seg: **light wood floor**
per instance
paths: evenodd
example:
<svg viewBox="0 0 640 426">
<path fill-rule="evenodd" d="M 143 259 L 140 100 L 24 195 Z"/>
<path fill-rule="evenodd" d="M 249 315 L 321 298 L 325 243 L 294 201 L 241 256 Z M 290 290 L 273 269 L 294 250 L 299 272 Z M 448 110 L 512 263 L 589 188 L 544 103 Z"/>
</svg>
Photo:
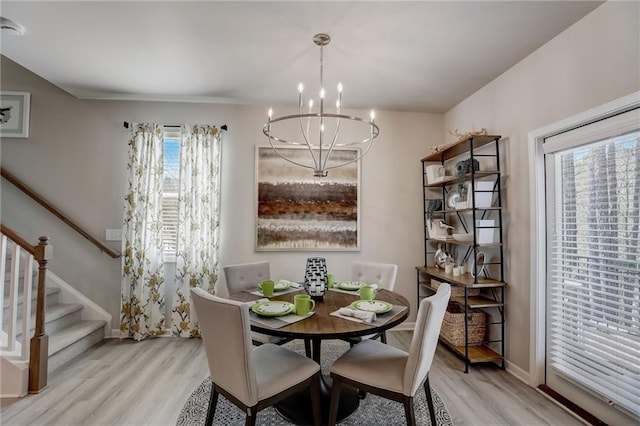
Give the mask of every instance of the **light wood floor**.
<svg viewBox="0 0 640 426">
<path fill-rule="evenodd" d="M 1 404 L 0 424 L 5 425 L 175 425 L 180 410 L 190 393 L 209 374 L 201 339 L 158 338 L 137 343 L 115 339 L 108 340 L 59 369 L 49 377 L 49 387 L 39 395 L 31 395 L 18 400 L 4 399 Z M 469 374 L 463 374 L 463 363 L 446 349 L 439 347 L 430 375 L 432 385 L 444 400 L 456 426 L 467 425 L 576 425 L 582 424 L 546 398 L 506 372 L 494 367 L 472 367 Z M 411 337 L 410 332 L 388 332 L 388 343 L 406 350 Z"/>
</svg>

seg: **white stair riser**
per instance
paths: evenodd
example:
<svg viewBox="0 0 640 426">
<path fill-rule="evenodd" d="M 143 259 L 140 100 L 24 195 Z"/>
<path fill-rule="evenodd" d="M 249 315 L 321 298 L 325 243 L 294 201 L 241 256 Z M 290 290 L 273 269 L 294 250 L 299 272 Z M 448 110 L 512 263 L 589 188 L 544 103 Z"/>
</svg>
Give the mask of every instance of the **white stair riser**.
<svg viewBox="0 0 640 426">
<path fill-rule="evenodd" d="M 66 347 L 54 354 L 50 354 L 48 365 L 48 370 L 50 374 L 53 371 L 100 342 L 104 339 L 104 328 L 101 327 L 70 345 Z"/>
</svg>

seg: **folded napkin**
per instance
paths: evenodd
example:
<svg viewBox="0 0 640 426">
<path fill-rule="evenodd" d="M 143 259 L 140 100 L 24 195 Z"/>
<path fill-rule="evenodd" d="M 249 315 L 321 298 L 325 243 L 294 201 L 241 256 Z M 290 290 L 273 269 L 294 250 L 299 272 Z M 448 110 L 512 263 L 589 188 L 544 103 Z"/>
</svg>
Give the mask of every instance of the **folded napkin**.
<svg viewBox="0 0 640 426">
<path fill-rule="evenodd" d="M 282 279 L 277 281 L 279 282 L 277 283 L 289 284 L 290 287 L 295 288 L 300 288 L 301 286 L 299 283 L 287 280 Z"/>
<path fill-rule="evenodd" d="M 347 307 L 343 307 L 338 309 L 338 314 L 344 316 L 356 318 L 365 322 L 370 323 L 376 321 L 376 315 L 374 312 L 370 312 L 353 309 Z"/>
<path fill-rule="evenodd" d="M 260 298 L 262 299 L 252 300 L 254 301 L 244 302 L 245 306 L 246 305 L 250 308 L 254 305 L 258 303 L 270 301 L 269 300 L 268 298 Z"/>
</svg>

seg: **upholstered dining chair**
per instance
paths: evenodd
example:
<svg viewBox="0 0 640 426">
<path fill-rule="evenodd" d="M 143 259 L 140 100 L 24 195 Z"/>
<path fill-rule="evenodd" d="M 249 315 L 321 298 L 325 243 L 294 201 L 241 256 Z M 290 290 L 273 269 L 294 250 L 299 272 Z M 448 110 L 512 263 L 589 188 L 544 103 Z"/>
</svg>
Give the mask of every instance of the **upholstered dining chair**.
<svg viewBox="0 0 640 426">
<path fill-rule="evenodd" d="M 212 426 L 219 394 L 221 394 L 247 414 L 245 425 L 255 425 L 257 412 L 309 387 L 315 426 L 319 426 L 321 421 L 320 402 L 320 368 L 317 363 L 304 356 L 277 345 L 267 344 L 255 347 L 251 344 L 249 311 L 246 304 L 214 296 L 199 288 L 192 288 L 191 292 L 209 366 L 211 383 L 211 392 L 206 421 L 207 426 Z"/>
<path fill-rule="evenodd" d="M 253 290 L 257 289 L 258 284 L 265 280 L 270 279 L 270 263 L 267 261 L 261 261 L 257 262 L 229 265 L 223 267 L 228 295 L 240 292 L 244 290 Z M 255 345 L 260 345 L 266 343 L 271 343 L 281 345 L 293 340 L 290 338 L 277 337 L 255 332 L 251 332 L 252 340 Z"/>
<path fill-rule="evenodd" d="M 397 273 L 397 264 L 380 263 L 360 261 L 352 261 L 350 267 L 350 280 L 365 282 L 368 284 L 376 284 L 379 289 L 385 289 L 390 291 L 394 290 Z M 379 338 L 383 343 L 387 343 L 386 337 L 386 333 L 384 332 L 349 339 L 350 344 L 354 344 L 362 340 L 369 339 Z"/>
<path fill-rule="evenodd" d="M 270 279 L 270 262 L 266 261 L 261 261 L 257 262 L 229 265 L 223 267 L 228 294 L 237 293 L 249 289 L 257 289 L 257 285 L 263 281 Z"/>
<path fill-rule="evenodd" d="M 358 389 L 362 392 L 369 392 L 404 404 L 406 421 L 409 426 L 415 426 L 415 415 L 412 401 L 423 382 L 432 426 L 437 426 L 428 375 L 434 358 L 444 314 L 451 294 L 450 284 L 442 283 L 435 294 L 421 301 L 417 315 L 415 327 L 408 353 L 392 346 L 373 340 L 365 340 L 350 349 L 334 362 L 330 370 L 330 375 L 333 380 L 331 398 L 329 426 L 335 425 L 338 409 L 340 390 L 344 384 Z"/>
<path fill-rule="evenodd" d="M 378 288 L 384 289 L 392 291 L 394 290 L 397 273 L 397 265 L 395 264 L 382 263 L 359 261 L 352 261 L 350 267 L 350 279 L 356 281 L 361 281 L 370 284 L 377 284 Z"/>
</svg>

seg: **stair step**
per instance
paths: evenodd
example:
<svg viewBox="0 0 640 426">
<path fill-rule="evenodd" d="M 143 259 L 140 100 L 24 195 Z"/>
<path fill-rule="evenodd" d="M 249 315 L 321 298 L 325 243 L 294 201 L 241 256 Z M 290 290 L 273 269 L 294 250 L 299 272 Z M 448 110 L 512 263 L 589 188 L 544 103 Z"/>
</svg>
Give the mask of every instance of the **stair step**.
<svg viewBox="0 0 640 426">
<path fill-rule="evenodd" d="M 51 334 L 64 328 L 80 321 L 81 312 L 83 308 L 83 304 L 74 303 L 70 304 L 55 304 L 46 308 L 45 315 L 45 330 L 47 334 Z M 35 327 L 35 311 L 31 316 L 29 336 L 33 335 Z M 22 332 L 21 328 L 22 322 L 19 321 L 17 333 L 17 339 L 21 336 Z"/>
<path fill-rule="evenodd" d="M 11 273 L 10 266 L 7 262 L 5 274 L 5 281 L 4 279 L 5 285 L 5 296 L 8 296 L 9 289 L 9 284 L 11 277 Z M 32 282 L 34 286 L 34 288 L 37 284 L 37 278 L 38 274 L 36 269 L 32 274 Z M 20 282 L 24 280 L 24 270 L 21 268 L 18 275 L 18 281 Z"/>
<path fill-rule="evenodd" d="M 49 373 L 82 353 L 104 339 L 104 327 L 106 322 L 102 320 L 84 320 L 61 330 L 49 334 Z"/>
<path fill-rule="evenodd" d="M 57 287 L 47 287 L 45 293 L 46 294 L 45 301 L 45 305 L 47 309 L 58 304 L 58 294 L 60 293 L 60 289 Z M 4 303 L 2 314 L 3 318 L 3 324 L 7 325 L 9 309 L 9 302 L 8 298 L 5 298 Z M 21 293 L 18 298 L 17 313 L 17 317 L 19 322 L 22 317 L 23 309 L 22 297 Z M 37 295 L 33 291 L 31 299 L 31 314 L 33 315 L 36 309 Z"/>
<path fill-rule="evenodd" d="M 50 286 L 45 287 L 46 303 L 53 302 L 57 303 L 57 294 L 61 291 L 58 287 Z M 37 288 L 33 288 L 31 296 L 32 306 L 34 306 L 37 298 Z M 19 306 L 23 304 L 23 292 L 22 288 L 19 288 L 18 295 L 18 304 Z M 3 309 L 8 309 L 10 301 L 9 301 L 8 293 L 6 293 L 3 302 Z M 55 295 L 56 297 L 51 297 Z M 49 304 L 46 305 L 49 306 Z"/>
<path fill-rule="evenodd" d="M 7 247 L 5 262 L 6 266 L 5 277 L 6 282 L 10 277 L 11 269 L 11 265 L 13 257 L 13 247 Z M 20 254 L 19 267 L 19 275 L 22 277 L 24 274 L 24 267 L 27 261 L 27 257 L 29 256 L 28 252 L 22 249 Z M 32 271 L 34 275 L 37 275 L 39 264 L 34 258 Z"/>
</svg>

